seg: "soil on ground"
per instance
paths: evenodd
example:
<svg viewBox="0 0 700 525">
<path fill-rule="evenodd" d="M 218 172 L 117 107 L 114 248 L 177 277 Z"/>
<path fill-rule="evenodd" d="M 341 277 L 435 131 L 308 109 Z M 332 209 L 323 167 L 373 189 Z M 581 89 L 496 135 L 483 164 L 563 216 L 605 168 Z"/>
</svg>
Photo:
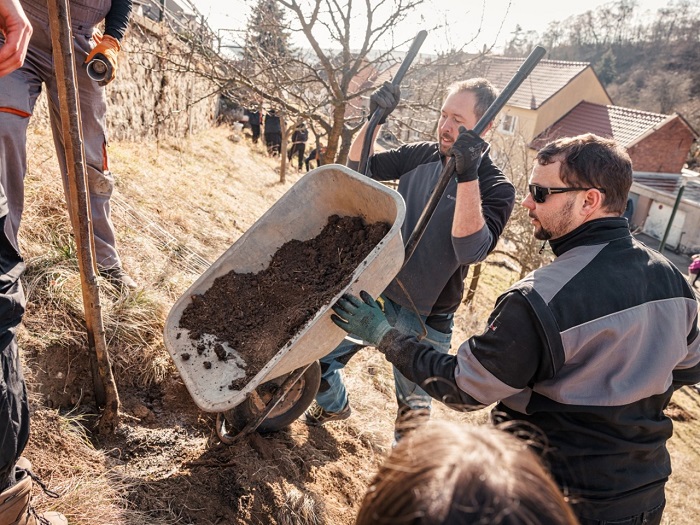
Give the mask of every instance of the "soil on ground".
<svg viewBox="0 0 700 525">
<path fill-rule="evenodd" d="M 264 367 L 267 362 L 346 285 L 359 265 L 388 232 L 390 224 L 380 222 L 367 225 L 361 217 L 342 217 L 333 214 L 319 235 L 307 241 L 292 240 L 286 243 L 274 254 L 268 267 L 257 273 L 239 273 L 232 271 L 214 280 L 212 285 L 204 294 L 192 296 L 192 302 L 185 309 L 180 320 L 180 327 L 187 329 L 198 353 L 212 358 L 203 364 L 211 366 L 211 360 L 226 360 L 231 356 L 220 342 L 225 342 L 241 356 L 246 364 L 246 376 L 234 380 L 228 387 L 233 390 L 239 390 Z M 215 335 L 216 341 L 212 342 L 206 334 Z M 190 356 L 184 352 L 180 358 L 187 360 Z"/>
</svg>

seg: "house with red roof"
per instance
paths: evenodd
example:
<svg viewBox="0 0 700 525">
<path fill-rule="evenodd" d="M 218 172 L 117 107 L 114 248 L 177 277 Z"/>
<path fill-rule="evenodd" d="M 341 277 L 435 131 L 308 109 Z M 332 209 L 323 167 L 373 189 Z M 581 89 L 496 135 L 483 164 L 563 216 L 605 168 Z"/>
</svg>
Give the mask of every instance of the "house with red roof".
<svg viewBox="0 0 700 525">
<path fill-rule="evenodd" d="M 542 60 L 519 88 L 502 111 L 491 139 L 494 154 L 500 162 L 513 164 L 513 142 L 527 146 L 529 153 L 520 170 L 527 172 L 537 150 L 549 141 L 562 137 L 591 133 L 614 139 L 626 149 L 632 160 L 634 169 L 634 181 L 630 195 L 630 222 L 632 227 L 661 240 L 666 232 L 680 187 L 684 186 L 684 194 L 679 202 L 666 241 L 667 246 L 688 252 L 700 250 L 700 185 L 690 171 L 684 169 L 691 146 L 699 137 L 698 133 L 680 114 L 665 115 L 614 105 L 589 63 Z M 525 59 L 499 58 L 493 59 L 484 76 L 502 90 Z"/>
</svg>

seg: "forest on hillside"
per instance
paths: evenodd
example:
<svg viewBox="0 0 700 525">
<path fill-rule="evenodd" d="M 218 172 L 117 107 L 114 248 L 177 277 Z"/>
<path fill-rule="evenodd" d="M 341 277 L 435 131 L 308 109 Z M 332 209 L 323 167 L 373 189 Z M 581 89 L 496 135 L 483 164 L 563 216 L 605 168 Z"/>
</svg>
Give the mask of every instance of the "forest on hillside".
<svg viewBox="0 0 700 525">
<path fill-rule="evenodd" d="M 616 105 L 665 114 L 680 113 L 696 131 L 700 132 L 700 33 L 700 3 L 694 0 L 673 0 L 654 14 L 643 13 L 634 0 L 615 0 L 595 10 L 590 10 L 562 21 L 552 22 L 543 32 L 525 31 L 518 27 L 507 44 L 504 55 L 517 57 L 526 56 L 537 43 L 548 49 L 548 59 L 590 62 Z M 696 144 L 694 159 L 697 166 L 699 152 Z"/>
</svg>

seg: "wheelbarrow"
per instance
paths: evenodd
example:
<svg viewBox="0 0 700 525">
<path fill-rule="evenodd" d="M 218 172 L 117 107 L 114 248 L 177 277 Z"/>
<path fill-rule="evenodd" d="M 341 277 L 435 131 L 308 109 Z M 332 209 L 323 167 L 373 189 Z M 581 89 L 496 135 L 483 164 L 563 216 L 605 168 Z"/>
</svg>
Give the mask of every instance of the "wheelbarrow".
<svg viewBox="0 0 700 525">
<path fill-rule="evenodd" d="M 404 260 L 404 246 L 400 230 L 405 216 L 405 204 L 398 193 L 341 165 L 324 165 L 306 174 L 192 284 L 173 306 L 167 318 L 164 333 L 164 342 L 194 402 L 204 411 L 217 413 L 217 433 L 223 442 L 230 443 L 239 435 L 254 430 L 271 431 L 283 428 L 299 417 L 313 400 L 320 384 L 320 367 L 317 360 L 326 355 L 342 341 L 346 334 L 331 321 L 331 307 L 344 292 L 358 294 L 363 289 L 374 295 L 381 293 L 401 268 Z M 332 215 L 363 217 L 366 223 L 385 222 L 391 227 L 384 237 L 354 271 L 348 284 L 314 315 L 311 320 L 276 353 L 253 378 L 238 391 L 228 388 L 232 381 L 245 376 L 245 357 L 234 354 L 235 358 L 217 362 L 216 366 L 205 370 L 202 363 L 207 357 L 196 352 L 197 341 L 189 338 L 189 331 L 179 326 L 183 312 L 191 303 L 193 297 L 204 293 L 213 285 L 215 279 L 232 271 L 239 273 L 256 273 L 266 268 L 272 257 L 282 245 L 292 240 L 307 241 L 319 234 Z M 180 357 L 188 353 L 187 361 Z"/>
</svg>

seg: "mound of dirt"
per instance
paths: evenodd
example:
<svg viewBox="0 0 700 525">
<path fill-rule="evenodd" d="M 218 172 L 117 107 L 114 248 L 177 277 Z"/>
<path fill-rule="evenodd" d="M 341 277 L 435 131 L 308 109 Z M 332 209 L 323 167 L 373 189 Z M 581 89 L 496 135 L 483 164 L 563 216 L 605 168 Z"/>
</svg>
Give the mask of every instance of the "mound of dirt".
<svg viewBox="0 0 700 525">
<path fill-rule="evenodd" d="M 390 225 L 382 222 L 368 225 L 359 217 L 340 217 L 334 214 L 318 236 L 306 241 L 293 240 L 283 245 L 274 255 L 268 268 L 258 273 L 237 273 L 233 271 L 216 279 L 211 287 L 203 295 L 195 295 L 180 319 L 180 327 L 189 330 L 190 339 L 197 342 L 195 346 L 198 354 L 204 357 L 203 366 L 209 370 L 212 366 L 212 361 L 229 359 L 230 355 L 220 342 L 224 342 L 242 356 L 246 364 L 246 376 L 235 380 L 228 386 L 232 390 L 240 390 L 302 327 L 348 283 L 355 269 L 388 232 Z M 188 361 L 191 356 L 183 352 L 181 358 Z M 213 342 L 206 334 L 215 336 L 217 341 Z"/>
</svg>

